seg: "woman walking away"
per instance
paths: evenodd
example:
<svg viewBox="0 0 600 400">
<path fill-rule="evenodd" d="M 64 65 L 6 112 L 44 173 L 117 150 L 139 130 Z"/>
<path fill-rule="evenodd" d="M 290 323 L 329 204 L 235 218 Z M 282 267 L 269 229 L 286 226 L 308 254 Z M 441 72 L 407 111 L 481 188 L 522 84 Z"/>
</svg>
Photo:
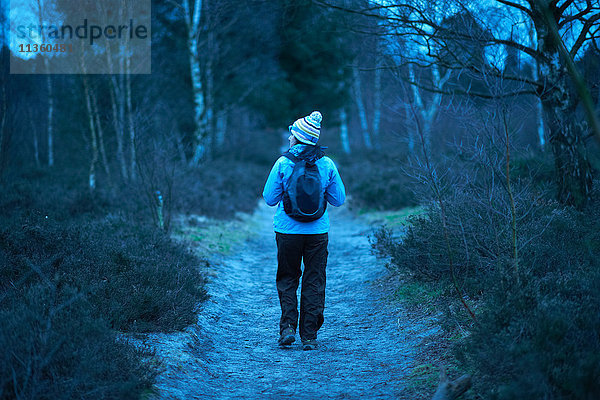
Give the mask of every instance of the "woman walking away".
<svg viewBox="0 0 600 400">
<path fill-rule="evenodd" d="M 345 189 L 335 164 L 330 158 L 324 155 L 323 148 L 317 144 L 320 134 L 322 116 L 320 112 L 314 110 L 310 115 L 295 121 L 289 128 L 290 134 L 289 138 L 290 148 L 275 163 L 270 172 L 263 191 L 263 198 L 269 206 L 278 205 L 274 218 L 274 229 L 276 236 L 278 268 L 276 278 L 276 283 L 281 309 L 279 345 L 288 346 L 294 342 L 299 317 L 299 331 L 303 350 L 313 350 L 317 348 L 317 333 L 324 321 L 324 312 L 329 219 L 327 203 L 337 207 L 345 202 Z M 300 313 L 298 313 L 297 289 L 301 278 L 302 277 L 300 305 Z M 303 260 L 304 272 L 300 269 Z"/>
</svg>

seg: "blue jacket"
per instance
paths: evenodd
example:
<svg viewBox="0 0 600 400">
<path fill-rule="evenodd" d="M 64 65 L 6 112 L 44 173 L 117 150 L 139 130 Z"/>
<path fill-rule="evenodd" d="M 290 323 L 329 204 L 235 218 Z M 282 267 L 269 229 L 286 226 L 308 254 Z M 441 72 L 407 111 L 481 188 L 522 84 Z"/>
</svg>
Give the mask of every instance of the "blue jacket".
<svg viewBox="0 0 600 400">
<path fill-rule="evenodd" d="M 269 206 L 273 206 L 278 205 L 274 218 L 273 226 L 275 232 L 290 234 L 320 234 L 329 232 L 329 217 L 327 209 L 323 216 L 317 220 L 309 222 L 300 222 L 293 219 L 285 213 L 282 200 L 284 189 L 287 185 L 290 176 L 293 170 L 294 163 L 282 155 L 275 163 L 267 179 L 263 192 L 263 198 Z M 346 201 L 345 188 L 334 162 L 327 155 L 315 161 L 321 175 L 322 185 L 326 189 L 325 194 L 325 198 L 329 204 L 337 207 L 342 205 Z M 308 146 L 303 144 L 296 144 L 289 150 L 292 154 L 297 155 Z"/>
</svg>

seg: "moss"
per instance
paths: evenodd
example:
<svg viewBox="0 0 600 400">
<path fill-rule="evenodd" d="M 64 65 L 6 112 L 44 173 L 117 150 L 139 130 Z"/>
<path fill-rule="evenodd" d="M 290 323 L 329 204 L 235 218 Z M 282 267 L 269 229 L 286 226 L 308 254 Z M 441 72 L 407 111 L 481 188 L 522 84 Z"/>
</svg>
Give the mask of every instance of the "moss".
<svg viewBox="0 0 600 400">
<path fill-rule="evenodd" d="M 408 386 L 414 389 L 421 389 L 427 387 L 434 387 L 437 385 L 439 378 L 439 368 L 431 363 L 423 363 L 411 368 L 407 381 L 407 386 Z"/>
<path fill-rule="evenodd" d="M 404 283 L 395 291 L 395 298 L 411 307 L 421 306 L 431 311 L 434 310 L 437 302 L 443 295 L 445 291 L 443 288 L 438 285 L 416 281 Z"/>
<path fill-rule="evenodd" d="M 379 211 L 367 208 L 363 208 L 358 211 L 358 215 L 359 215 L 371 224 L 379 224 L 386 225 L 389 227 L 398 227 L 410 224 L 410 217 L 422 215 L 425 213 L 425 208 L 420 206 L 414 207 L 406 207 L 399 210 L 393 210 Z"/>
<path fill-rule="evenodd" d="M 173 237 L 184 242 L 191 240 L 193 248 L 197 255 L 204 258 L 208 258 L 215 255 L 222 256 L 230 255 L 233 250 L 240 244 L 255 236 L 256 229 L 258 222 L 254 215 L 245 213 L 237 213 L 235 218 L 230 220 L 225 220 L 209 218 L 202 216 L 185 216 L 181 215 L 176 218 Z"/>
</svg>

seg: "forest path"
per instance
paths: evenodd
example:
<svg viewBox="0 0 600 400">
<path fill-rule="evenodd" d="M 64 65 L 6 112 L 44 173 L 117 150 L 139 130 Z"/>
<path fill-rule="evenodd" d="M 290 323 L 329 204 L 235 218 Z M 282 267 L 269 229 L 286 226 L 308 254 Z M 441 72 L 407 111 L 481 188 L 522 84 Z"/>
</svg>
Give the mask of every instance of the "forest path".
<svg viewBox="0 0 600 400">
<path fill-rule="evenodd" d="M 382 288 L 380 278 L 386 274 L 383 262 L 372 255 L 366 234 L 371 227 L 344 208 L 330 208 L 331 226 L 329 237 L 325 322 L 318 335 L 319 349 L 315 351 L 302 351 L 298 334 L 292 348 L 284 349 L 277 346 L 280 310 L 275 284 L 276 264 L 276 248 L 272 226 L 274 209 L 261 205 L 254 214 L 253 237 L 232 250 L 232 255 L 212 263 L 213 274 L 207 286 L 210 298 L 202 305 L 197 324 L 180 333 L 150 335 L 148 340 L 167 369 L 157 379 L 158 399 L 286 399 L 374 399 L 405 398 L 403 387 L 415 347 L 419 341 L 418 328 L 406 322 L 401 310 L 384 298 L 390 294 Z"/>
</svg>

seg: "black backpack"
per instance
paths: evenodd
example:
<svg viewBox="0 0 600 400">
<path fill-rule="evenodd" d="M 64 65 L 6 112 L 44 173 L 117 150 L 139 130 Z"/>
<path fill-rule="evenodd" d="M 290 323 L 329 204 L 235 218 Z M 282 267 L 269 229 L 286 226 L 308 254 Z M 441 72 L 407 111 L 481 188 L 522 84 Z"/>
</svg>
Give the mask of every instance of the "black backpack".
<svg viewBox="0 0 600 400">
<path fill-rule="evenodd" d="M 314 148 L 302 153 L 298 156 L 293 155 L 288 151 L 282 155 L 294 162 L 294 168 L 283 194 L 283 202 L 284 210 L 291 218 L 300 222 L 307 222 L 314 221 L 322 217 L 326 209 L 327 203 L 325 199 L 325 188 L 323 187 L 319 170 L 315 161 L 323 156 L 323 150 L 319 147 Z"/>
</svg>

